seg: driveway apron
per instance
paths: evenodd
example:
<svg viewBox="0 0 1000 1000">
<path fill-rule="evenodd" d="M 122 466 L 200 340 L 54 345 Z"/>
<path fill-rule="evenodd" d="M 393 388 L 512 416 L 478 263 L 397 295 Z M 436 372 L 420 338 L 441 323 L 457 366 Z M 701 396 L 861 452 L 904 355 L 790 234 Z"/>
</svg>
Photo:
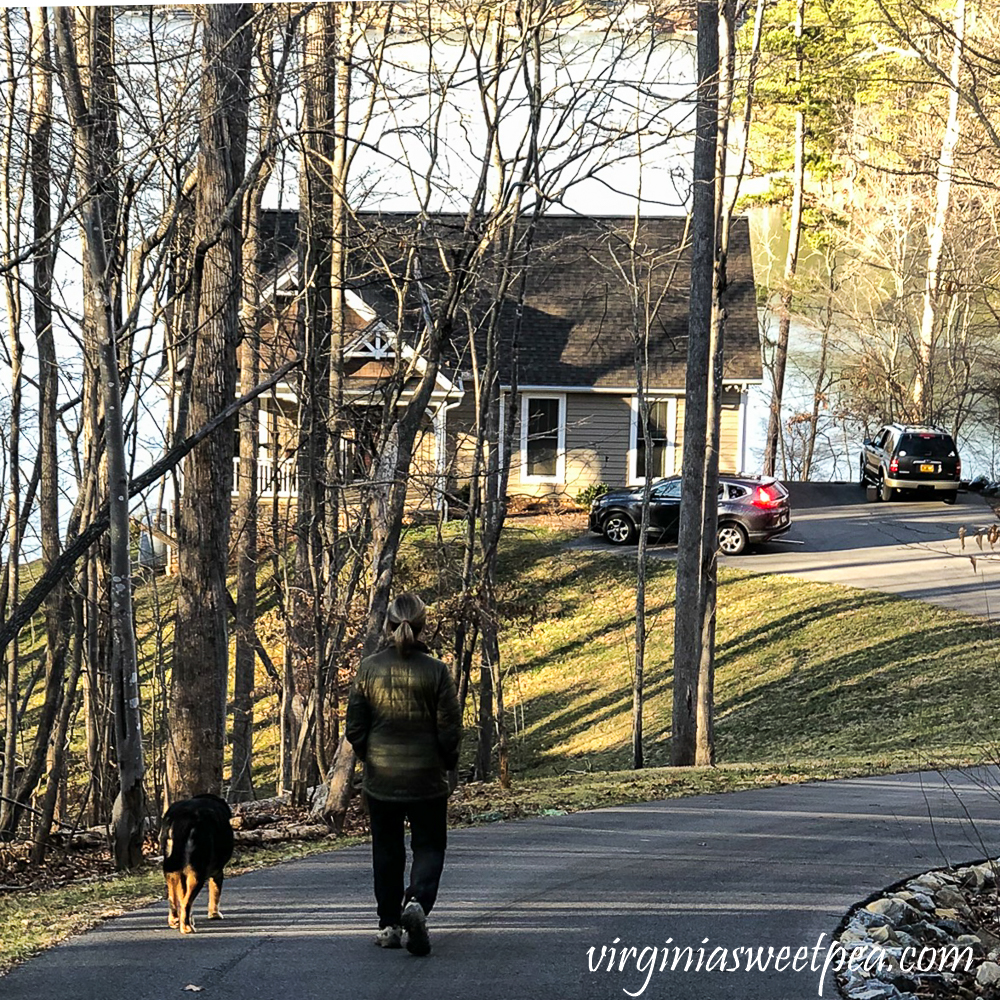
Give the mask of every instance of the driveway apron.
<svg viewBox="0 0 1000 1000">
<path fill-rule="evenodd" d="M 0 980 L 2 1000 L 159 1000 L 181 996 L 190 984 L 211 1000 L 465 997 L 477 1000 L 547 1000 L 638 996 L 693 1000 L 791 1000 L 836 995 L 831 973 L 820 983 L 828 938 L 853 902 L 909 874 L 998 852 L 1000 838 L 995 796 L 1000 778 L 992 771 L 917 774 L 820 783 L 646 804 L 453 831 L 439 903 L 431 917 L 433 953 L 425 959 L 373 947 L 374 913 L 368 848 L 360 847 L 324 854 L 228 880 L 223 898 L 223 923 L 204 921 L 205 899 L 198 900 L 199 932 L 186 938 L 167 928 L 165 902 L 119 917 L 38 957 Z M 739 971 L 707 970 L 714 949 L 759 948 L 787 957 L 781 968 L 747 971 L 742 951 Z M 691 947 L 691 968 L 685 972 L 686 952 L 672 970 L 676 948 Z M 789 958 L 806 955 L 795 972 Z"/>
</svg>

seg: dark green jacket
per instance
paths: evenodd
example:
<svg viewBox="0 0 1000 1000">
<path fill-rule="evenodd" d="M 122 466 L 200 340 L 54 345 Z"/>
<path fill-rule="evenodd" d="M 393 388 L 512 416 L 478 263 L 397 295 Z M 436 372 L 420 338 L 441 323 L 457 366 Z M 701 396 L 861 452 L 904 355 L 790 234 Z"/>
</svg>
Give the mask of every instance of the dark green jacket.
<svg viewBox="0 0 1000 1000">
<path fill-rule="evenodd" d="M 418 645 L 407 658 L 401 657 L 393 646 L 364 659 L 359 668 L 349 696 L 346 721 L 346 735 L 357 755 L 364 763 L 364 790 L 371 798 L 393 801 L 439 798 L 449 795 L 447 771 L 457 766 L 461 731 L 461 717 L 455 686 L 446 664 L 430 655 L 425 647 Z"/>
</svg>

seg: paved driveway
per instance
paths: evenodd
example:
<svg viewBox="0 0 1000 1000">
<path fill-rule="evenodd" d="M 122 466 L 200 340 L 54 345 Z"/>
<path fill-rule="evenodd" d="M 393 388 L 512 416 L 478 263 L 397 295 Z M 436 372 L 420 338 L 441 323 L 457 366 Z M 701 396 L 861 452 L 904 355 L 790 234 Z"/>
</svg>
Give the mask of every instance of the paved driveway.
<svg viewBox="0 0 1000 1000">
<path fill-rule="evenodd" d="M 826 945 L 844 912 L 855 902 L 895 880 L 953 861 L 969 861 L 1000 851 L 1000 823 L 996 808 L 997 774 L 982 772 L 985 782 L 962 775 L 910 775 L 812 784 L 638 805 L 453 832 L 439 905 L 432 915 L 433 954 L 425 959 L 377 949 L 370 942 L 374 916 L 367 847 L 321 855 L 228 880 L 222 906 L 226 919 L 185 938 L 167 928 L 164 902 L 114 920 L 27 963 L 0 981 L 2 1000 L 181 1000 L 189 983 L 207 1000 L 372 1000 L 376 998 L 506 1000 L 611 1000 L 639 992 L 646 977 L 635 965 L 644 948 L 661 948 L 644 997 L 677 1000 L 802 1000 L 817 996 Z M 808 965 L 763 971 L 740 972 L 695 971 L 698 950 L 749 948 L 808 952 Z M 670 971 L 674 947 L 692 947 L 693 969 Z M 664 948 L 669 949 L 666 971 L 658 972 Z M 828 978 L 821 996 L 838 995 Z M 621 952 L 635 947 L 622 971 Z"/>
<path fill-rule="evenodd" d="M 722 564 L 746 570 L 794 575 L 802 578 L 888 592 L 1000 620 L 1000 544 L 994 554 L 986 542 L 984 555 L 971 536 L 976 529 L 996 523 L 997 517 L 981 495 L 963 492 L 953 507 L 939 502 L 902 500 L 889 503 L 868 503 L 865 491 L 853 484 L 789 483 L 793 523 L 788 535 L 741 556 L 721 559 Z M 612 548 L 606 542 L 592 535 L 575 543 L 583 547 Z M 674 557 L 675 545 L 657 544 L 650 550 L 662 558 Z M 957 533 L 964 525 L 969 536 L 963 550 Z M 977 557 L 975 569 L 969 556 Z"/>
</svg>

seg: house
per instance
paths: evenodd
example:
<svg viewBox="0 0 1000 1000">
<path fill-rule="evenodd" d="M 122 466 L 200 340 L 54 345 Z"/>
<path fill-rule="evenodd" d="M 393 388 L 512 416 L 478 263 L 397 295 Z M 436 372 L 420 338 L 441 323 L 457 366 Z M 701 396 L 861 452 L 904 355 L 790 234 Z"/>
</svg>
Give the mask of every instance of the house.
<svg viewBox="0 0 1000 1000">
<path fill-rule="evenodd" d="M 658 477 L 680 472 L 684 418 L 689 286 L 687 220 L 676 217 L 644 218 L 636 229 L 631 218 L 552 215 L 539 219 L 527 261 L 516 363 L 509 347 L 519 312 L 514 306 L 515 281 L 500 312 L 502 407 L 516 406 L 508 494 L 575 497 L 594 483 L 635 484 L 643 480 L 644 450 L 637 394 L 636 342 L 641 345 L 641 371 L 650 405 L 654 474 Z M 388 389 L 405 363 L 411 378 L 402 388 L 401 406 L 420 373 L 419 310 L 412 301 L 398 305 L 385 275 L 398 269 L 405 242 L 398 233 L 413 230 L 415 216 L 361 214 L 350 252 L 350 286 L 346 291 L 345 405 L 350 413 L 339 442 L 344 479 L 363 479 L 377 447 L 374 432 Z M 469 478 L 476 434 L 475 375 L 483 355 L 482 333 L 456 324 L 445 350 L 414 463 L 411 501 L 436 506 Z M 735 219 L 729 252 L 720 472 L 746 472 L 747 390 L 762 379 L 755 290 L 747 219 Z M 289 385 L 263 402 L 261 421 L 261 493 L 294 495 L 293 455 L 297 439 L 295 394 Z M 270 338 L 291 340 L 298 281 L 295 251 L 295 213 L 271 213 L 265 286 L 283 320 L 268 328 Z M 438 251 L 464 225 L 462 216 L 437 215 L 430 222 Z M 441 252 L 423 255 L 426 284 L 432 299 L 448 275 L 430 272 Z M 490 297 L 485 290 L 468 314 L 474 325 L 485 313 Z"/>
</svg>

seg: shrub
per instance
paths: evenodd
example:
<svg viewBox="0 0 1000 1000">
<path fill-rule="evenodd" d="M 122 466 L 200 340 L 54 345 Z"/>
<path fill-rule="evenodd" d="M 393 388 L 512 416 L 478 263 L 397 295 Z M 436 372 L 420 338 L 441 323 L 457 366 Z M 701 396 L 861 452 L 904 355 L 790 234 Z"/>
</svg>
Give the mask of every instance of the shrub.
<svg viewBox="0 0 1000 1000">
<path fill-rule="evenodd" d="M 580 505 L 589 508 L 594 499 L 607 492 L 610 488 L 608 484 L 604 482 L 600 482 L 589 486 L 579 493 L 576 498 L 576 502 Z"/>
</svg>

